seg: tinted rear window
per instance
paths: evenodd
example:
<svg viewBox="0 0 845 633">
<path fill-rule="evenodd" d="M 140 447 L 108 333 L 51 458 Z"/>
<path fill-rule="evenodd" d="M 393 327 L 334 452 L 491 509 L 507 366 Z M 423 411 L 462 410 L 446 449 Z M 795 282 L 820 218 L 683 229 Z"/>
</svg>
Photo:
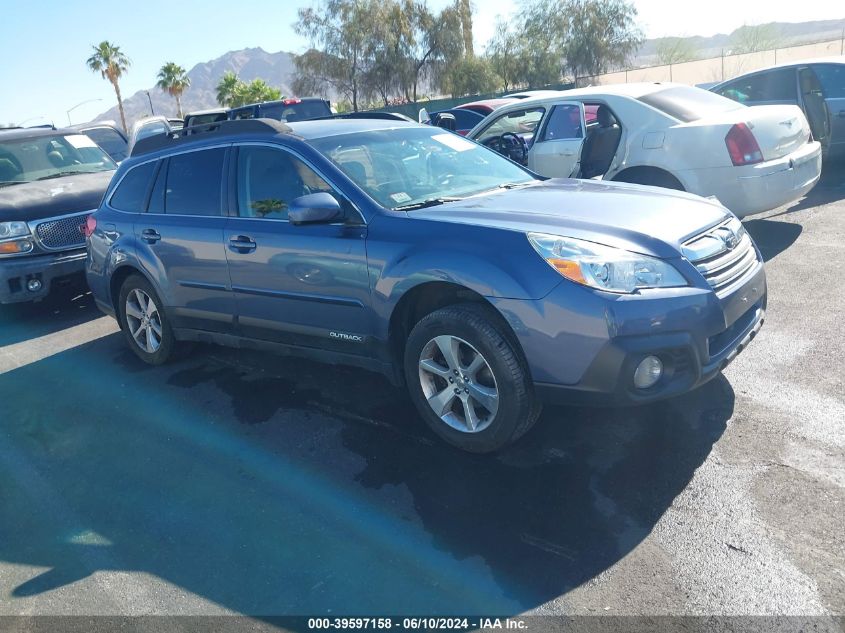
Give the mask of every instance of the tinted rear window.
<svg viewBox="0 0 845 633">
<path fill-rule="evenodd" d="M 163 193 L 163 212 L 170 214 L 220 216 L 221 212 L 221 180 L 225 149 L 217 148 L 175 155 L 169 158 L 166 170 L 162 169 L 152 196 L 159 196 L 158 192 Z M 151 213 L 160 211 L 161 201 L 157 199 L 149 205 Z"/>
<path fill-rule="evenodd" d="M 259 105 L 259 116 L 279 120 L 284 120 L 290 122 L 313 119 L 331 115 L 331 111 L 324 101 L 316 100 L 318 101 L 305 101 L 300 103 Z"/>
<path fill-rule="evenodd" d="M 639 97 L 639 101 L 657 109 L 674 118 L 684 122 L 695 121 L 716 114 L 736 109 L 744 106 L 714 93 L 697 88 L 682 86 L 675 86 Z"/>
<path fill-rule="evenodd" d="M 110 205 L 117 210 L 134 213 L 139 213 L 144 210 L 147 194 L 156 163 L 152 161 L 130 169 L 121 181 L 111 198 Z"/>
</svg>

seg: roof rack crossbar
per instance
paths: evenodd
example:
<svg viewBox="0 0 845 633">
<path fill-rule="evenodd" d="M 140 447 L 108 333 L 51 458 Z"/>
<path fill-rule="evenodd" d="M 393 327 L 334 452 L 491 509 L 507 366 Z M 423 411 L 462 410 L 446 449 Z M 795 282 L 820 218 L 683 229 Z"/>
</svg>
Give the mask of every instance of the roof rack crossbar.
<svg viewBox="0 0 845 633">
<path fill-rule="evenodd" d="M 130 155 L 134 156 L 148 153 L 171 146 L 186 138 L 199 134 L 248 134 L 265 132 L 276 133 L 288 133 L 292 131 L 290 127 L 284 123 L 273 119 L 261 118 L 253 119 L 228 120 L 191 125 L 165 134 L 157 134 L 140 140 L 133 147 Z"/>
</svg>

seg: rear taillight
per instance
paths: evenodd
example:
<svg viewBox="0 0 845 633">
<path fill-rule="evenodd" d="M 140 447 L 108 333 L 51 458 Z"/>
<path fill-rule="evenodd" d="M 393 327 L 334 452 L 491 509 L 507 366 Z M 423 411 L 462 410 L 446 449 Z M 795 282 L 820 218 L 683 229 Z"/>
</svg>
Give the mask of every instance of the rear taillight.
<svg viewBox="0 0 845 633">
<path fill-rule="evenodd" d="M 740 166 L 753 164 L 763 162 L 763 157 L 760 148 L 752 132 L 745 123 L 738 123 L 733 125 L 725 138 L 725 142 L 733 164 L 735 166 Z"/>
<path fill-rule="evenodd" d="M 85 223 L 80 226 L 80 230 L 85 237 L 87 238 L 93 235 L 97 225 L 96 220 L 93 215 L 89 215 L 86 220 Z"/>
<path fill-rule="evenodd" d="M 284 105 L 291 105 L 298 104 L 302 102 L 302 100 L 297 98 L 290 98 L 288 99 L 284 99 L 283 102 Z"/>
</svg>

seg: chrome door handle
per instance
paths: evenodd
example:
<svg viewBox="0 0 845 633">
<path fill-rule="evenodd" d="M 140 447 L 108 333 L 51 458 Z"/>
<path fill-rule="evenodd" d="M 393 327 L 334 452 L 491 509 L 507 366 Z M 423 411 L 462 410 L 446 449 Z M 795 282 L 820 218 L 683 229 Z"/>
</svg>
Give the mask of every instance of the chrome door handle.
<svg viewBox="0 0 845 633">
<path fill-rule="evenodd" d="M 234 236 L 229 240 L 229 247 L 232 251 L 243 254 L 255 251 L 257 247 L 256 241 L 247 236 L 240 235 Z"/>
<path fill-rule="evenodd" d="M 141 236 L 144 241 L 150 244 L 156 243 L 161 239 L 161 235 L 157 231 L 153 229 L 146 229 L 142 231 Z"/>
</svg>

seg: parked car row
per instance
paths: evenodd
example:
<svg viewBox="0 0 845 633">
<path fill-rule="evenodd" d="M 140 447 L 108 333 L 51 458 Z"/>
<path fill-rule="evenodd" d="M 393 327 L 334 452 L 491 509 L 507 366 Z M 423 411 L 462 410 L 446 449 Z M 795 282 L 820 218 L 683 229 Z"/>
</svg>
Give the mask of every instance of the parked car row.
<svg viewBox="0 0 845 633">
<path fill-rule="evenodd" d="M 41 298 L 60 277 L 83 268 L 98 307 L 118 320 L 128 345 L 144 363 L 165 363 L 184 342 L 201 341 L 265 349 L 373 370 L 406 387 L 423 420 L 445 441 L 470 452 L 497 451 L 531 429 L 545 402 L 645 403 L 683 393 L 713 378 L 749 344 L 764 323 L 767 297 L 763 259 L 738 217 L 796 200 L 818 181 L 823 151 L 802 111 L 794 105 L 747 106 L 714 93 L 675 84 L 632 84 L 514 96 L 496 103 L 477 102 L 454 109 L 484 117 L 462 138 L 454 114 L 446 129 L 404 120 L 400 115 L 325 115 L 295 122 L 272 104 L 260 104 L 242 116 L 217 111 L 189 114 L 182 130 L 154 131 L 161 118 L 133 129 L 120 167 L 90 138 L 73 130 L 18 130 L 0 133 L 0 303 Z"/>
</svg>

